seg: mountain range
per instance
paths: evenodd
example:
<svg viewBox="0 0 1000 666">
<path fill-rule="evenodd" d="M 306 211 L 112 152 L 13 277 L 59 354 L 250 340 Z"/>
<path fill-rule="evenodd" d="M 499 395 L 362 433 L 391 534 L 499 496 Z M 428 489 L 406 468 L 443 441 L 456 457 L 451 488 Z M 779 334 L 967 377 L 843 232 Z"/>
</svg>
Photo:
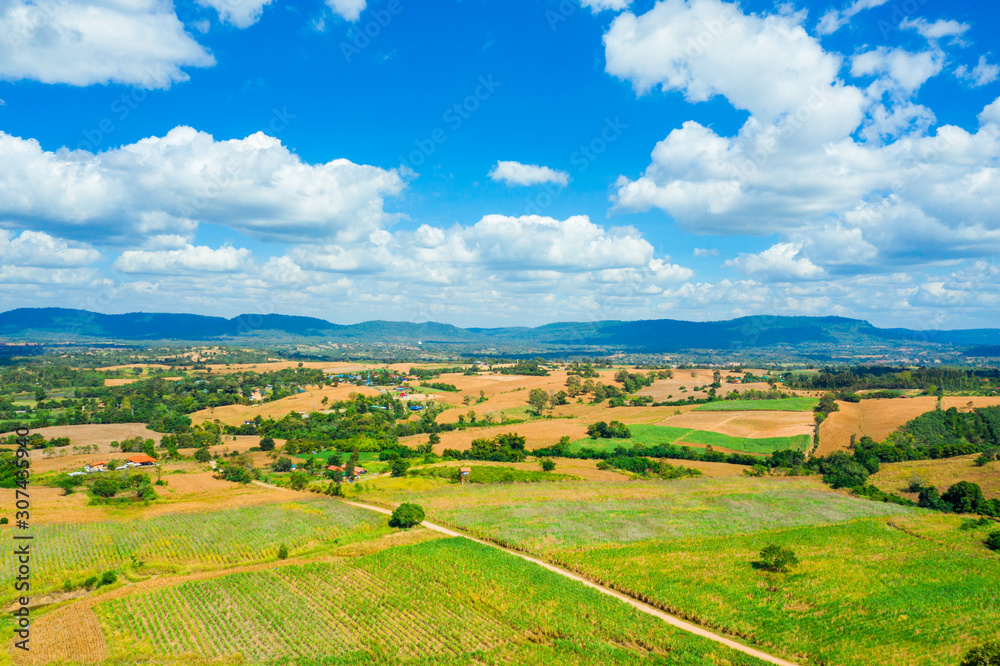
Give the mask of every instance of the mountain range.
<svg viewBox="0 0 1000 666">
<path fill-rule="evenodd" d="M 56 308 L 23 308 L 0 313 L 0 338 L 10 341 L 69 342 L 146 341 L 233 342 L 239 340 L 290 340 L 356 343 L 403 343 L 489 345 L 529 345 L 545 347 L 610 347 L 648 352 L 666 352 L 694 349 L 732 350 L 804 345 L 867 346 L 913 342 L 958 346 L 995 345 L 1000 343 L 1000 329 L 939 330 L 881 329 L 866 321 L 839 317 L 752 316 L 723 321 L 697 322 L 666 319 L 630 321 L 560 322 L 535 327 L 467 328 L 431 322 L 370 321 L 343 326 L 319 318 L 270 314 L 264 315 L 246 314 L 231 318 L 189 314 L 155 313 L 102 314 L 83 310 Z"/>
</svg>

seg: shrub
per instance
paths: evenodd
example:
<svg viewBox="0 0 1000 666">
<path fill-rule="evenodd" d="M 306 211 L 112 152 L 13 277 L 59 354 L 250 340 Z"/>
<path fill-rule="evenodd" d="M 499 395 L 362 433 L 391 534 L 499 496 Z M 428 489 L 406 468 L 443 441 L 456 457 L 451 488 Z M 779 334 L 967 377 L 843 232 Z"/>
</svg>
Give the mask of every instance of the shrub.
<svg viewBox="0 0 1000 666">
<path fill-rule="evenodd" d="M 987 642 L 981 646 L 971 649 L 965 656 L 959 666 L 1000 666 L 1000 642 Z"/>
<path fill-rule="evenodd" d="M 259 447 L 261 451 L 270 451 L 274 450 L 275 446 L 275 442 L 273 438 L 269 437 L 266 437 L 260 440 Z"/>
<path fill-rule="evenodd" d="M 117 574 L 112 570 L 108 570 L 103 573 L 100 579 L 97 584 L 97 587 L 100 587 L 108 585 L 112 585 L 117 582 Z"/>
<path fill-rule="evenodd" d="M 391 465 L 391 477 L 404 477 L 407 475 L 407 471 L 409 467 L 409 463 L 405 460 L 401 459 L 396 459 Z"/>
<path fill-rule="evenodd" d="M 425 516 L 424 510 L 420 506 L 410 503 L 403 503 L 393 511 L 389 524 L 391 527 L 409 528 L 419 524 L 424 520 Z"/>
<path fill-rule="evenodd" d="M 3 517 L 1 518 L 0 519 L 0 524 L 7 524 L 9 523 L 9 519 L 7 517 Z"/>
<path fill-rule="evenodd" d="M 985 501 L 980 486 L 974 483 L 966 481 L 961 481 L 951 486 L 940 498 L 953 506 L 956 513 L 973 513 L 980 510 Z"/>
<path fill-rule="evenodd" d="M 194 459 L 199 462 L 207 462 L 211 460 L 211 454 L 208 447 L 201 447 L 196 450 L 194 454 Z"/>
<path fill-rule="evenodd" d="M 984 544 L 991 550 L 996 551 L 1000 551 L 1000 530 L 995 530 L 990 532 L 986 539 L 984 540 Z"/>
<path fill-rule="evenodd" d="M 760 551 L 760 560 L 754 563 L 757 568 L 779 573 L 786 573 L 789 567 L 797 565 L 799 561 L 794 552 L 790 549 L 783 548 L 775 544 L 770 544 Z"/>
<path fill-rule="evenodd" d="M 106 498 L 111 498 L 119 491 L 118 483 L 114 480 L 110 478 L 99 478 L 94 484 L 92 489 L 95 495 Z"/>
<path fill-rule="evenodd" d="M 542 470 L 546 472 L 550 472 L 554 470 L 556 466 L 555 462 L 549 459 L 543 459 L 540 463 Z"/>
<path fill-rule="evenodd" d="M 91 576 L 84 581 L 83 586 L 88 590 L 93 588 L 97 584 L 98 580 L 97 576 Z"/>
<path fill-rule="evenodd" d="M 282 560 L 287 559 L 288 555 L 288 548 L 284 543 L 279 546 L 277 557 Z"/>
<path fill-rule="evenodd" d="M 282 456 L 271 466 L 275 472 L 287 472 L 291 471 L 293 463 L 289 457 Z"/>
</svg>

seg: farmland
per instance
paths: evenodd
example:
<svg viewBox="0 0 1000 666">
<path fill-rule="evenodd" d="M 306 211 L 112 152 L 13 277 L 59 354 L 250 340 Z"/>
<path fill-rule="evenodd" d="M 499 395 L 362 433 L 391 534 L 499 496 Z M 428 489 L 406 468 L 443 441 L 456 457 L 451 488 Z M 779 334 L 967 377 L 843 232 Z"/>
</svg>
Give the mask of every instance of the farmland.
<svg viewBox="0 0 1000 666">
<path fill-rule="evenodd" d="M 565 487 L 535 487 L 521 491 L 516 499 L 503 497 L 495 488 L 467 488 L 452 492 L 395 490 L 393 496 L 423 503 L 434 518 L 565 564 L 595 579 L 648 598 L 671 610 L 762 645 L 800 663 L 877 664 L 953 664 L 968 647 L 989 637 L 1000 615 L 992 601 L 1000 573 L 1000 559 L 981 546 L 981 534 L 958 530 L 959 519 L 852 499 L 821 490 L 812 481 L 696 480 L 663 483 Z M 755 571 L 751 565 L 761 548 L 770 543 L 793 547 L 803 563 L 788 576 Z"/>
<path fill-rule="evenodd" d="M 815 398 L 801 397 L 791 397 L 793 398 L 754 400 L 727 400 L 723 402 L 716 402 L 700 405 L 694 409 L 701 411 L 786 411 L 807 412 L 812 411 L 819 401 Z"/>
<path fill-rule="evenodd" d="M 496 550 L 460 539 L 438 539 L 411 546 L 383 550 L 351 561 L 290 566 L 193 582 L 96 604 L 94 610 L 108 639 L 108 653 L 138 663 L 169 655 L 225 657 L 241 654 L 252 663 L 284 658 L 301 663 L 386 663 L 433 660 L 439 663 L 465 663 L 472 657 L 479 663 L 592 662 L 595 658 L 604 663 L 713 664 L 720 657 L 732 664 L 756 664 L 761 662 L 684 634 L 583 587 Z"/>
<path fill-rule="evenodd" d="M 629 427 L 633 437 L 626 439 L 578 439 L 572 444 L 578 450 L 584 447 L 600 450 L 612 450 L 618 447 L 628 448 L 635 445 L 648 446 L 663 444 L 672 444 L 692 446 L 701 448 L 710 446 L 731 451 L 759 454 L 764 454 L 786 449 L 805 450 L 810 444 L 809 435 L 800 435 L 791 437 L 761 438 L 736 437 L 714 432 L 666 426 L 636 424 Z"/>
</svg>

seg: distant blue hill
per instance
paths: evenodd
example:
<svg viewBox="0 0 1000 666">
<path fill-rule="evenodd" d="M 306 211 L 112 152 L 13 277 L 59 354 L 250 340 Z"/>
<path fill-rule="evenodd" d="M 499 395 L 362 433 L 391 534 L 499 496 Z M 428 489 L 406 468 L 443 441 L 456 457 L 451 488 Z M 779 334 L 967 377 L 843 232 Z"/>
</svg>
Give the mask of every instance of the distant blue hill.
<svg viewBox="0 0 1000 666">
<path fill-rule="evenodd" d="M 192 314 L 140 313 L 109 315 L 80 310 L 57 308 L 23 308 L 0 313 L 0 338 L 11 340 L 66 341 L 140 341 L 171 340 L 196 342 L 291 338 L 362 343 L 389 342 L 460 343 L 490 345 L 530 345 L 542 347 L 613 347 L 655 352 L 691 349 L 726 350 L 805 345 L 869 345 L 885 343 L 927 342 L 963 346 L 1000 345 L 1000 329 L 924 331 L 897 328 L 881 330 L 862 320 L 834 317 L 799 317 L 753 316 L 724 321 L 694 322 L 667 319 L 631 321 L 565 322 L 534 327 L 462 328 L 446 324 L 378 321 L 341 325 L 313 317 L 244 314 L 230 319 Z"/>
</svg>

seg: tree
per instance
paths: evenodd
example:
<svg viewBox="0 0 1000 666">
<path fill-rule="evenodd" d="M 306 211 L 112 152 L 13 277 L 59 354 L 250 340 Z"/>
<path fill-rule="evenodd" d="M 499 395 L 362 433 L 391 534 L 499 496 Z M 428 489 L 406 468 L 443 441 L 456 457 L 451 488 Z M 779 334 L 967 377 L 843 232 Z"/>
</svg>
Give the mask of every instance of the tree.
<svg viewBox="0 0 1000 666">
<path fill-rule="evenodd" d="M 574 397 L 578 396 L 582 391 L 582 383 L 580 377 L 577 375 L 570 375 L 567 379 L 566 386 L 569 396 Z"/>
<path fill-rule="evenodd" d="M 44 401 L 47 396 L 45 390 L 40 387 L 35 389 L 35 400 L 38 402 Z"/>
<path fill-rule="evenodd" d="M 400 458 L 395 460 L 394 460 L 391 466 L 391 477 L 405 477 L 409 466 L 409 462 Z"/>
<path fill-rule="evenodd" d="M 991 550 L 996 551 L 1000 550 L 1000 530 L 995 530 L 990 532 L 984 542 L 985 545 Z"/>
<path fill-rule="evenodd" d="M 105 477 L 97 479 L 94 484 L 92 489 L 95 495 L 106 498 L 111 498 L 119 491 L 119 485 L 114 479 Z"/>
<path fill-rule="evenodd" d="M 541 468 L 545 472 L 550 472 L 554 470 L 556 466 L 555 462 L 550 459 L 544 459 L 540 461 Z"/>
<path fill-rule="evenodd" d="M 308 484 L 308 480 L 305 474 L 298 472 L 294 472 L 290 475 L 289 484 L 292 489 L 298 491 L 303 490 Z"/>
<path fill-rule="evenodd" d="M 287 559 L 288 555 L 288 548 L 283 542 L 279 547 L 277 557 L 282 560 Z"/>
<path fill-rule="evenodd" d="M 285 456 L 281 456 L 272 465 L 273 470 L 276 472 L 287 472 L 291 471 L 292 467 L 292 462 L 290 458 Z"/>
<path fill-rule="evenodd" d="M 993 642 L 991 641 L 970 650 L 966 654 L 960 664 L 960 666 L 1000 666 L 1000 642 Z"/>
<path fill-rule="evenodd" d="M 980 511 L 985 501 L 980 486 L 974 483 L 966 481 L 960 481 L 949 488 L 941 497 L 942 500 L 951 504 L 956 513 L 974 513 Z"/>
<path fill-rule="evenodd" d="M 199 462 L 207 462 L 211 460 L 211 454 L 208 447 L 201 447 L 196 450 L 194 454 L 194 459 Z"/>
<path fill-rule="evenodd" d="M 403 503 L 393 511 L 389 524 L 392 527 L 396 527 L 406 529 L 419 524 L 425 519 L 425 511 L 418 505 L 410 503 Z"/>
<path fill-rule="evenodd" d="M 775 544 L 770 544 L 760 551 L 760 560 L 754 564 L 758 568 L 777 573 L 786 573 L 789 567 L 797 565 L 799 561 L 792 550 L 781 547 Z"/>
<path fill-rule="evenodd" d="M 103 573 L 100 579 L 97 583 L 97 587 L 100 587 L 108 585 L 112 585 L 117 582 L 117 574 L 112 570 L 108 570 Z"/>
<path fill-rule="evenodd" d="M 269 437 L 266 437 L 260 440 L 259 447 L 262 451 L 270 451 L 274 450 L 275 446 L 275 442 L 273 438 Z"/>
<path fill-rule="evenodd" d="M 541 416 L 545 408 L 549 403 L 549 395 L 544 389 L 536 388 L 529 393 L 528 404 L 537 415 Z"/>
<path fill-rule="evenodd" d="M 437 433 L 432 433 L 429 435 L 429 439 L 428 443 L 433 446 L 441 443 L 441 436 Z"/>
</svg>

